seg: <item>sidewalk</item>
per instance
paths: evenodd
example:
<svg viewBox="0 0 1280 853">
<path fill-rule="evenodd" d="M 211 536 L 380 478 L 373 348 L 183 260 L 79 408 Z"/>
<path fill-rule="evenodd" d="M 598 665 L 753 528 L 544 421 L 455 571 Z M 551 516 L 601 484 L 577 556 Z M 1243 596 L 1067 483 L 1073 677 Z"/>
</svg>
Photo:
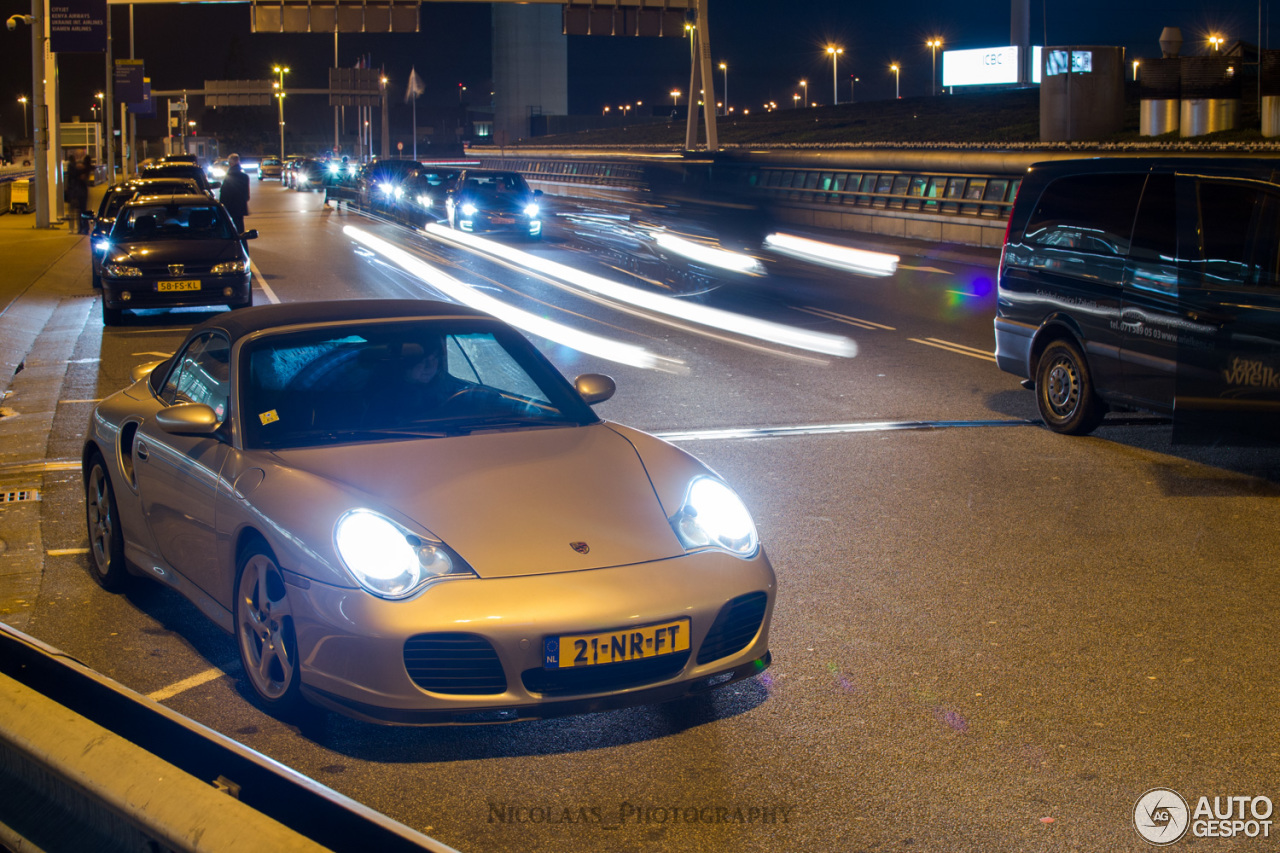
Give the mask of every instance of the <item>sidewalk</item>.
<svg viewBox="0 0 1280 853">
<path fill-rule="evenodd" d="M 7 498 L 0 508 L 0 620 L 21 630 L 40 591 L 44 559 L 40 514 L 40 492 L 45 486 L 47 445 L 69 359 L 95 302 L 87 237 L 69 231 L 65 223 L 46 229 L 34 229 L 34 215 L 0 214 L 0 490 Z M 103 188 L 92 188 L 91 204 L 101 199 Z"/>
</svg>

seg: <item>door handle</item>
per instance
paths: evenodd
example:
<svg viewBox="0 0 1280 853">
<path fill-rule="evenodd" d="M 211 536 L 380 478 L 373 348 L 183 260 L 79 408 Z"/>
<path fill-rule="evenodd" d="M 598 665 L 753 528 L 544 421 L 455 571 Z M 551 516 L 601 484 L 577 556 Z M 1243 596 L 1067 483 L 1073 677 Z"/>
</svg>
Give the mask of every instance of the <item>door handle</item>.
<svg viewBox="0 0 1280 853">
<path fill-rule="evenodd" d="M 141 461 L 147 461 L 149 453 L 147 446 L 145 443 L 139 440 L 135 442 L 135 456 Z"/>
</svg>

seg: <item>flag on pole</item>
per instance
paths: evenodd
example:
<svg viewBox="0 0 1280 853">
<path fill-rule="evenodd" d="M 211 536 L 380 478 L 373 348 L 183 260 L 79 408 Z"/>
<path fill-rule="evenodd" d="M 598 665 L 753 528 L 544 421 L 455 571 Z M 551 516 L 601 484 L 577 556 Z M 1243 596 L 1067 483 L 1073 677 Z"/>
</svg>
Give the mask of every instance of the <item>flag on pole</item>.
<svg viewBox="0 0 1280 853">
<path fill-rule="evenodd" d="M 419 96 L 425 91 L 425 86 L 421 79 L 416 73 L 416 68 L 411 68 L 411 72 L 405 97 L 405 102 L 407 103 Z"/>
</svg>

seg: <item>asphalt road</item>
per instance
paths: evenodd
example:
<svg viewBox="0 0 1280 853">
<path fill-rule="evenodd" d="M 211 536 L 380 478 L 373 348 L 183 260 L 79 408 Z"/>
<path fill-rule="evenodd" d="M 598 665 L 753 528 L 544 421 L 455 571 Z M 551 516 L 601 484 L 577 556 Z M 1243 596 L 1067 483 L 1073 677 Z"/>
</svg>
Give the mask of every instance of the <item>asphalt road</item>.
<svg viewBox="0 0 1280 853">
<path fill-rule="evenodd" d="M 660 433 L 707 430 L 679 441 L 734 483 L 751 507 L 780 581 L 769 671 L 693 704 L 641 708 L 541 722 L 470 728 L 387 729 L 332 716 L 300 731 L 259 711 L 240 678 L 234 644 L 177 595 L 145 582 L 121 597 L 100 591 L 87 574 L 81 488 L 75 471 L 47 475 L 42 515 L 44 578 L 24 629 L 108 675 L 460 850 L 585 851 L 1140 850 L 1148 847 L 1134 829 L 1134 805 L 1149 788 L 1172 788 L 1194 809 L 1200 797 L 1280 797 L 1276 612 L 1280 609 L 1280 451 L 1173 446 L 1170 426 L 1150 417 L 1114 417 L 1092 437 L 1067 439 L 1036 426 L 1033 396 L 991 361 L 994 255 L 969 262 L 904 256 L 897 275 L 879 280 L 773 259 L 763 277 L 723 274 L 709 281 L 635 251 L 633 234 L 561 217 L 541 244 L 503 243 L 503 263 L 350 212 L 321 210 L 319 197 L 255 183 L 250 225 L 263 235 L 250 245 L 263 301 L 432 294 L 434 290 L 365 235 L 390 242 L 489 297 L 652 354 L 658 367 L 634 367 L 533 336 L 564 373 L 607 372 L 618 380 L 618 395 L 597 409 L 603 417 Z M 104 333 L 95 303 L 76 341 L 48 448 L 50 460 L 75 460 L 92 401 L 122 387 L 132 366 L 173 350 L 198 314 L 144 316 Z M 650 292 L 855 343 L 856 356 L 829 355 L 703 326 L 687 310 L 665 319 L 511 267 L 514 249 L 623 281 L 622 267 L 650 279 Z M 1204 838 L 1196 849 L 1274 849 L 1275 840 Z M 775 434 L 719 430 L 792 428 Z"/>
</svg>

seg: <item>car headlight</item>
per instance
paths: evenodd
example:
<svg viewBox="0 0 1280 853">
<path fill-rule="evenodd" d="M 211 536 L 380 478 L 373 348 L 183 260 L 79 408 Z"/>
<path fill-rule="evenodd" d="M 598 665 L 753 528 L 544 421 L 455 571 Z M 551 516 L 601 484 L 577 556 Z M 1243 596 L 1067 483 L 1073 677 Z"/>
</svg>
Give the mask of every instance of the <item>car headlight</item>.
<svg viewBox="0 0 1280 853">
<path fill-rule="evenodd" d="M 327 169 L 328 173 L 336 175 L 340 172 L 340 166 L 337 164 L 328 164 Z"/>
<path fill-rule="evenodd" d="M 461 209 L 462 213 L 467 216 L 474 216 L 477 212 L 477 206 L 469 202 L 467 202 L 462 204 Z"/>
<path fill-rule="evenodd" d="M 724 483 L 711 477 L 697 477 L 691 482 L 682 505 L 670 521 L 674 531 L 686 550 L 717 548 L 741 557 L 752 557 L 759 548 L 759 539 L 751 515 L 738 495 Z"/>
<path fill-rule="evenodd" d="M 309 179 L 307 175 L 302 173 L 299 173 L 295 176 L 295 180 L 299 183 L 308 183 Z"/>
<path fill-rule="evenodd" d="M 389 599 L 403 599 L 413 594 L 429 581 L 445 576 L 472 573 L 464 561 L 441 543 L 418 536 L 379 513 L 364 508 L 347 512 L 339 519 L 335 528 L 335 542 L 340 558 L 362 587 L 378 597 Z"/>
<path fill-rule="evenodd" d="M 232 261 L 218 263 L 211 268 L 211 274 L 217 275 L 224 274 L 242 274 L 248 272 L 250 264 L 249 259 L 240 259 Z"/>
<path fill-rule="evenodd" d="M 100 239 L 93 244 L 94 251 L 104 255 L 109 250 L 111 245 L 109 240 L 104 239 Z"/>
<path fill-rule="evenodd" d="M 421 194 L 416 198 L 419 205 L 425 208 L 430 208 L 432 205 L 432 200 L 430 196 L 426 194 Z"/>
<path fill-rule="evenodd" d="M 383 194 L 389 198 L 395 196 L 397 187 L 389 182 L 379 183 L 378 188 Z"/>
<path fill-rule="evenodd" d="M 142 272 L 139 268 L 125 264 L 109 263 L 103 264 L 103 275 L 115 278 L 134 278 L 142 276 Z"/>
<path fill-rule="evenodd" d="M 533 220 L 539 216 L 539 205 L 531 203 L 524 208 L 524 214 Z"/>
</svg>

